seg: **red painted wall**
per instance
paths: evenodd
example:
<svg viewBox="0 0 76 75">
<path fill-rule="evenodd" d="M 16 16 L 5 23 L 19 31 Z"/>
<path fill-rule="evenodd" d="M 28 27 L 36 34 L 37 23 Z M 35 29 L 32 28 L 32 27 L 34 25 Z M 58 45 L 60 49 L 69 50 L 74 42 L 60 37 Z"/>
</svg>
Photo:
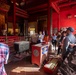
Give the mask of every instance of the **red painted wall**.
<svg viewBox="0 0 76 75">
<path fill-rule="evenodd" d="M 76 9 L 70 9 L 65 11 L 60 12 L 60 27 L 67 27 L 71 26 L 75 28 L 76 30 L 76 18 L 73 16 L 76 15 Z M 69 17 L 66 15 L 71 14 L 71 18 L 67 18 Z"/>
<path fill-rule="evenodd" d="M 52 25 L 53 28 L 58 28 L 59 21 L 58 18 L 58 14 L 55 12 L 53 12 L 52 19 L 52 23 L 53 27 Z"/>
<path fill-rule="evenodd" d="M 69 27 L 70 26 L 74 28 L 75 30 L 74 34 L 75 32 L 76 34 L 76 17 L 73 16 L 76 15 L 76 7 L 73 8 L 71 8 L 60 12 L 60 28 L 65 27 Z M 53 28 L 57 28 L 56 27 L 58 28 L 58 23 L 59 25 L 58 21 L 59 22 L 58 14 L 57 13 L 53 13 Z M 68 18 L 68 14 L 71 14 L 71 18 Z"/>
</svg>

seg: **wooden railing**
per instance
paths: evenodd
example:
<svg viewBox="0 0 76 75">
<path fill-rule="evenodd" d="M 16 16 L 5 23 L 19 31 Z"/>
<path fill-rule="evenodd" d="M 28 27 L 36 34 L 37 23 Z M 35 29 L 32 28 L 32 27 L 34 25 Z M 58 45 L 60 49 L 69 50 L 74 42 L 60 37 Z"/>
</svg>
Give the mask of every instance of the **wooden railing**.
<svg viewBox="0 0 76 75">
<path fill-rule="evenodd" d="M 7 40 L 5 36 L 0 36 L 0 42 L 3 43 L 8 44 L 9 47 L 12 47 L 14 43 L 15 42 L 19 41 L 24 40 L 24 37 L 22 36 L 23 37 L 19 36 L 7 36 Z"/>
<path fill-rule="evenodd" d="M 16 15 L 21 17 L 28 18 L 28 16 L 27 12 L 17 7 L 16 8 Z"/>
</svg>

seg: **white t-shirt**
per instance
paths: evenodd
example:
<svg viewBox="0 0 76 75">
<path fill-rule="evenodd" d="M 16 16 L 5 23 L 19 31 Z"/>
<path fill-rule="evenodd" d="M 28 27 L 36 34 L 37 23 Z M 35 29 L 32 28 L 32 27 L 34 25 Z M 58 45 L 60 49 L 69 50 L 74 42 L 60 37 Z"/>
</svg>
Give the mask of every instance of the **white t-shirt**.
<svg viewBox="0 0 76 75">
<path fill-rule="evenodd" d="M 44 35 L 40 34 L 39 37 L 40 42 L 43 42 Z"/>
</svg>

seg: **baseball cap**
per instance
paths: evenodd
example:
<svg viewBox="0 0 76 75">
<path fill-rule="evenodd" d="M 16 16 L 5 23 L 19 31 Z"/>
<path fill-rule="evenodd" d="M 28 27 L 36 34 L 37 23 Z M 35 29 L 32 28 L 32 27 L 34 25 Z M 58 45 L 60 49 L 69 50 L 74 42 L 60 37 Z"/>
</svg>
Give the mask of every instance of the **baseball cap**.
<svg viewBox="0 0 76 75">
<path fill-rule="evenodd" d="M 71 31 L 69 32 L 74 32 L 74 28 L 70 27 L 69 27 L 66 29 Z"/>
</svg>

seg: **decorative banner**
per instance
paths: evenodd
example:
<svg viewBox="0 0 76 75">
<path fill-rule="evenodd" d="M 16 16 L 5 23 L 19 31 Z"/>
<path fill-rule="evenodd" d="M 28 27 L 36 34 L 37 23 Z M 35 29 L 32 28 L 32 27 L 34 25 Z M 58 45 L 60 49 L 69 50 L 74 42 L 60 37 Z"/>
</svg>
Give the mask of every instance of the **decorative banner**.
<svg viewBox="0 0 76 75">
<path fill-rule="evenodd" d="M 33 52 L 34 56 L 38 57 L 39 55 L 39 54 L 38 50 L 34 50 Z"/>
</svg>

